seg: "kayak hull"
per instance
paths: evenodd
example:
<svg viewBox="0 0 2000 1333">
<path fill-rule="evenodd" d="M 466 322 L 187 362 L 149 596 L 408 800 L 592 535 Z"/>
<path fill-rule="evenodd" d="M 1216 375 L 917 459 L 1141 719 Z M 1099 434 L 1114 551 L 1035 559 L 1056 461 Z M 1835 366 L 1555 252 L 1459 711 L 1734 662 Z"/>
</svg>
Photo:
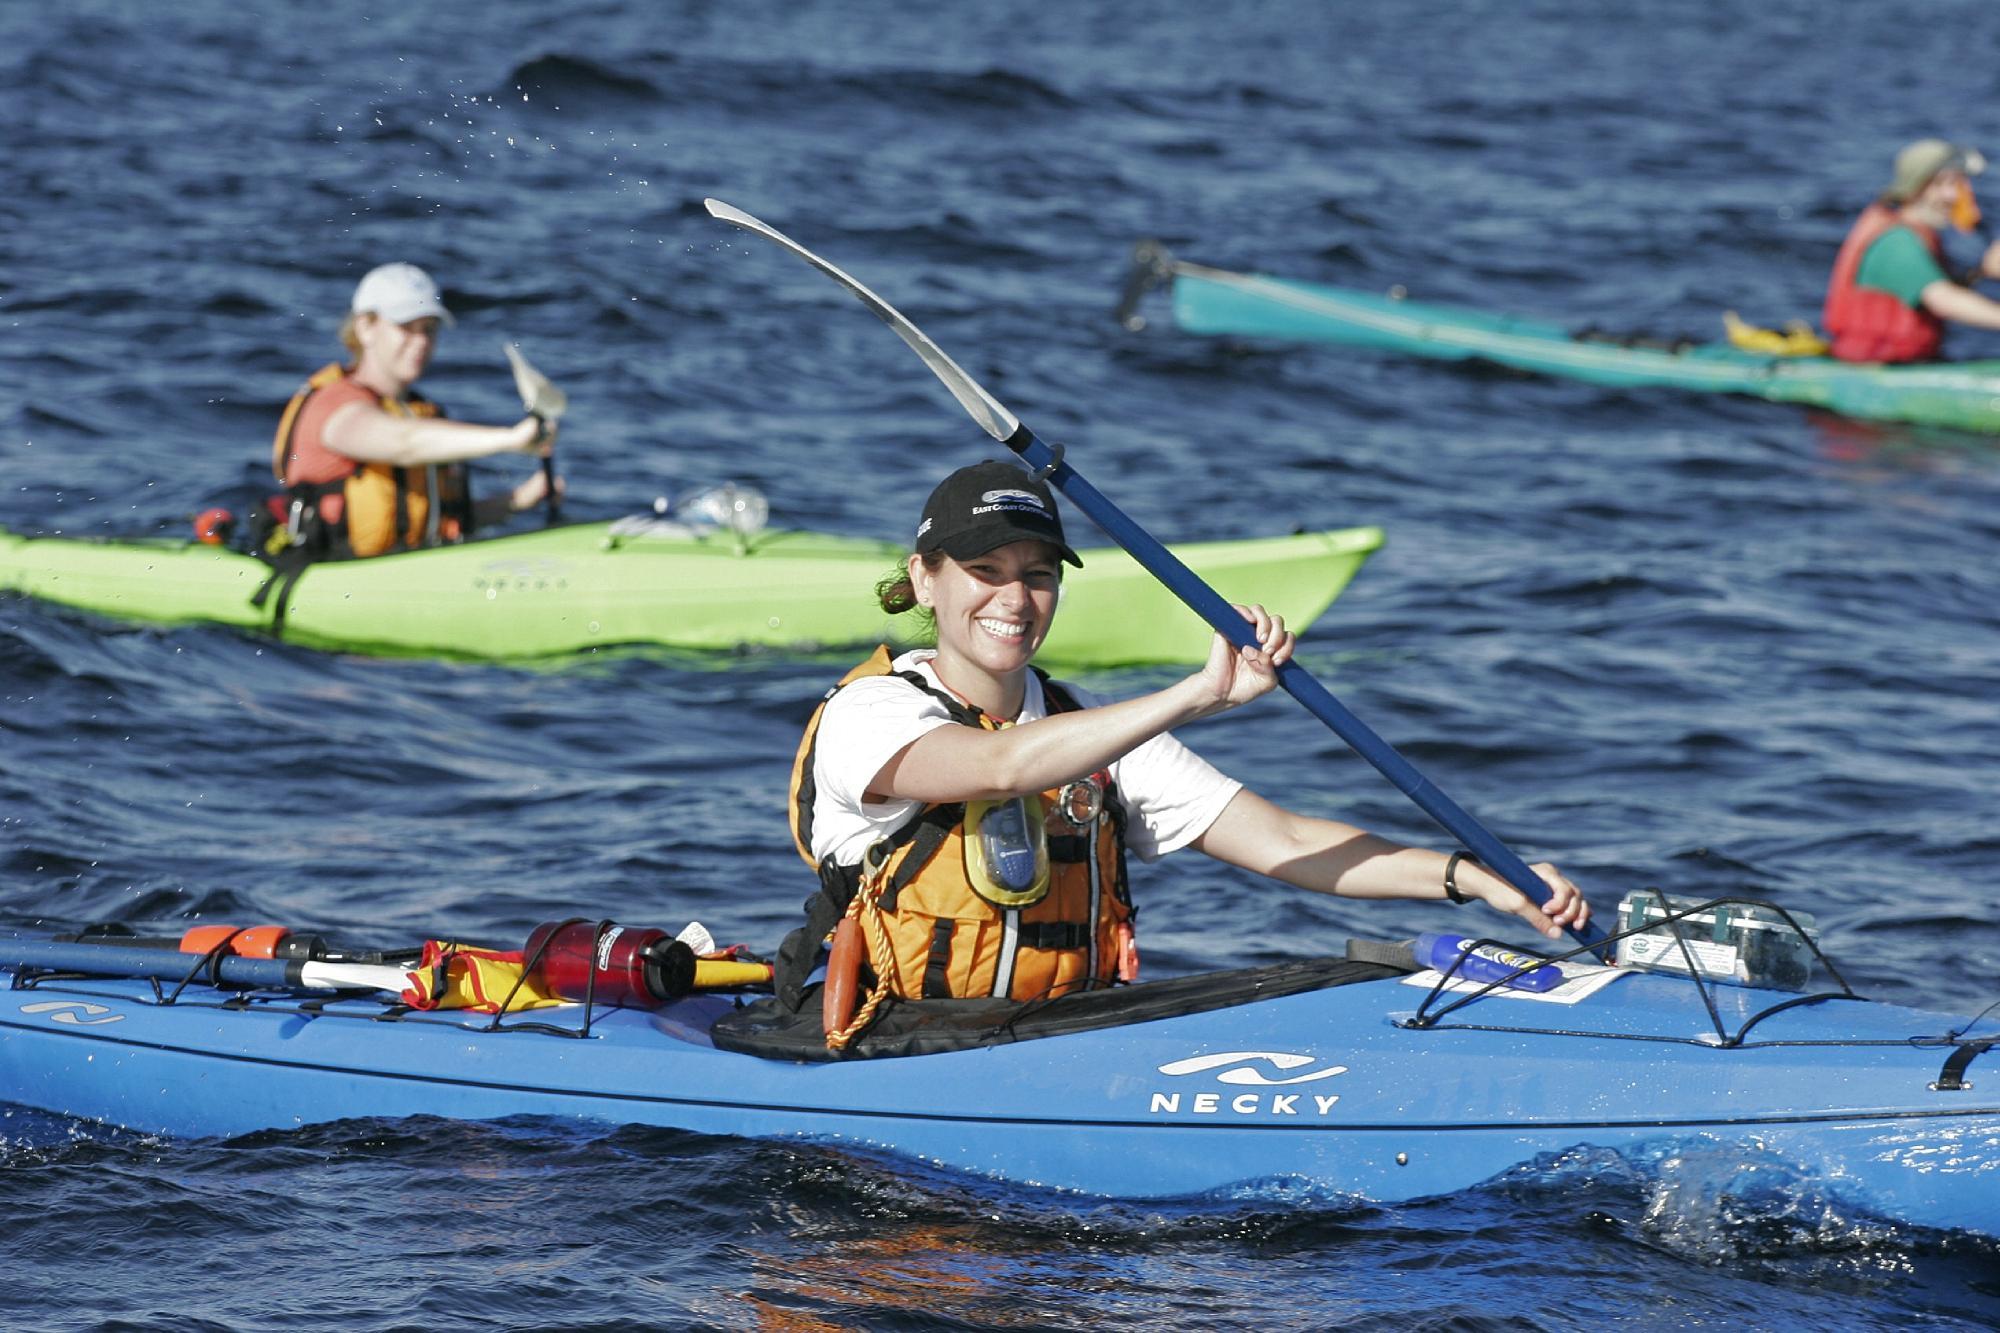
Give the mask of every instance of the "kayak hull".
<svg viewBox="0 0 2000 1333">
<path fill-rule="evenodd" d="M 503 658 L 544 657 L 630 643 L 709 651 L 760 648 L 813 650 L 898 641 L 910 631 L 874 606 L 873 585 L 905 555 L 895 543 L 796 531 L 766 531 L 740 546 L 729 533 L 618 533 L 610 523 L 565 526 L 450 547 L 310 566 L 290 592 L 280 633 L 285 640 L 312 648 L 403 655 Z M 271 570 L 250 556 L 194 543 L 93 541 L 0 534 L 0 588 L 118 618 L 156 624 L 212 623 L 268 633 L 276 613 L 275 601 L 252 605 Z M 1099 665 L 1202 660 L 1210 630 L 1121 550 L 1084 551 L 1085 566 L 1066 581 L 1060 613 L 1041 656 L 1058 665 Z M 1383 539 L 1379 528 L 1359 528 L 1177 546 L 1177 553 L 1229 600 L 1262 602 L 1301 630 L 1322 614 Z"/>
<path fill-rule="evenodd" d="M 1330 342 L 1434 359 L 1483 361 L 1520 370 L 1615 387 L 1664 387 L 1747 396 L 1810 407 L 1863 419 L 1913 422 L 1987 434 L 2000 433 L 2000 361 L 1891 365 L 1845 363 L 1827 357 L 1763 355 L 1718 342 L 1666 347 L 1575 337 L 1562 326 L 1318 284 L 1229 272 L 1178 262 L 1171 264 L 1173 319 L 1182 330 L 1200 334 Z"/>
<path fill-rule="evenodd" d="M 1407 1026 L 1426 991 L 1391 980 L 1367 981 L 1135 1025 L 930 1055 L 823 1063 L 772 1060 L 716 1049 L 706 1034 L 735 1001 L 698 995 L 658 1010 L 602 1013 L 589 1039 L 483 1028 L 485 1017 L 425 1015 L 384 1023 L 374 1002 L 341 998 L 308 1015 L 289 997 L 267 995 L 225 1010 L 221 994 L 194 987 L 174 1006 L 155 1004 L 149 983 L 109 979 L 50 981 L 0 992 L 0 1101 L 174 1137 L 224 1136 L 360 1117 L 549 1117 L 662 1126 L 715 1135 L 803 1139 L 888 1153 L 1027 1184 L 1126 1198 L 1188 1196 L 1274 1179 L 1385 1202 L 1447 1194 L 1579 1149 L 1644 1156 L 1712 1148 L 1782 1163 L 1799 1182 L 1897 1220 L 2000 1237 L 2000 1103 L 1980 1080 L 1952 1092 L 1937 1089 L 1950 1017 L 1851 1000 L 1806 1005 L 1765 1018 L 1740 1048 L 1701 1041 L 1709 1019 L 1691 982 L 1632 975 L 1572 1009 L 1484 999 L 1429 1029 Z M 1787 997 L 1767 992 L 1720 989 L 1725 1028 Z"/>
</svg>

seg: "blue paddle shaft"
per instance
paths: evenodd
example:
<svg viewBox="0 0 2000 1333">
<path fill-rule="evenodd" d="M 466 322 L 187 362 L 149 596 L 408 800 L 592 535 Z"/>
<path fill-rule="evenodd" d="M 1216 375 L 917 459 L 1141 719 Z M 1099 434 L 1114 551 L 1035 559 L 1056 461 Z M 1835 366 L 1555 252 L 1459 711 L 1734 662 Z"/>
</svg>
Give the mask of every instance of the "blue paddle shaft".
<svg viewBox="0 0 2000 1333">
<path fill-rule="evenodd" d="M 1277 670 L 1279 684 L 1467 848 L 1478 861 L 1544 907 L 1554 893 L 1525 863 L 1340 702 L 1317 679 L 1295 662 L 1287 662 Z M 1063 462 L 1061 456 L 1022 423 L 1004 443 L 1051 482 L 1092 521 L 1216 630 L 1239 647 L 1256 646 L 1254 627 L 1172 553 Z M 1593 923 L 1587 923 L 1571 932 L 1585 946 L 1600 946 L 1606 937 Z"/>
</svg>

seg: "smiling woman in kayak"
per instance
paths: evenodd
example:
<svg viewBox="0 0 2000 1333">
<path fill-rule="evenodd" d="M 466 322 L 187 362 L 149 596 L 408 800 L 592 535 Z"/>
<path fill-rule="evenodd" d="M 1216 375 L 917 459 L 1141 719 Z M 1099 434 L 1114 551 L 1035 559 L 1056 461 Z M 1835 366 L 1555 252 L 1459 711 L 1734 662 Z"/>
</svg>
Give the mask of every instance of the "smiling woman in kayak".
<svg viewBox="0 0 2000 1333">
<path fill-rule="evenodd" d="M 312 555 L 362 556 L 465 539 L 475 527 L 533 507 L 547 495 L 546 473 L 537 472 L 506 494 L 473 506 L 462 462 L 503 452 L 550 454 L 555 425 L 532 415 L 511 426 L 486 426 L 444 419 L 437 407 L 411 389 L 431 361 L 441 326 L 453 322 L 432 278 L 414 264 L 396 263 L 374 268 L 359 282 L 339 336 L 354 359 L 350 366 L 328 365 L 312 376 L 287 405 L 273 444 L 273 472 L 286 487 L 275 516 Z"/>
<path fill-rule="evenodd" d="M 1553 890 L 1547 912 L 1469 858 L 1398 845 L 1346 824 L 1286 811 L 1216 770 L 1168 734 L 1172 728 L 1226 711 L 1269 692 L 1295 637 L 1260 607 L 1239 608 L 1256 629 L 1257 647 L 1237 650 L 1217 634 L 1205 667 L 1166 689 L 1111 704 L 1050 680 L 1030 664 L 1055 614 L 1063 564 L 1077 565 L 1046 483 L 1010 463 L 986 462 L 949 475 L 928 498 L 905 575 L 883 586 L 884 609 L 927 608 L 936 622 L 937 647 L 890 659 L 885 648 L 842 680 L 810 722 L 794 769 L 793 828 L 802 855 L 819 869 L 822 889 L 780 955 L 780 993 L 796 1006 L 803 972 L 838 922 L 828 994 L 844 984 L 848 956 L 857 952 L 874 978 L 867 1004 L 849 1021 L 841 1004 L 828 1008 L 832 1044 L 859 1030 L 881 998 L 1002 995 L 1025 1001 L 1136 977 L 1125 851 L 1149 861 L 1184 846 L 1315 891 L 1351 897 L 1482 901 L 1554 937 L 1589 918 L 1583 895 L 1550 864 L 1533 867 Z"/>
</svg>

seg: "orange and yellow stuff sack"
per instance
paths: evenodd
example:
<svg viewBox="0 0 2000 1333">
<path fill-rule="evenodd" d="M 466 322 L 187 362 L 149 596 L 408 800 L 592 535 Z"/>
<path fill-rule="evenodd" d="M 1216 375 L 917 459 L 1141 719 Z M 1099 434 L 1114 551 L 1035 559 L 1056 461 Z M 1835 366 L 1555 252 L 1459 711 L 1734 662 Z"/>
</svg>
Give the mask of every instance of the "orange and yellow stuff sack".
<svg viewBox="0 0 2000 1333">
<path fill-rule="evenodd" d="M 523 952 L 488 950 L 447 941 L 427 940 L 416 966 L 409 971 L 410 986 L 402 992 L 403 1002 L 418 1010 L 465 1009 L 488 1013 L 499 1013 L 504 1002 L 508 1013 L 570 1004 L 546 989 L 539 975 L 526 975 Z"/>
<path fill-rule="evenodd" d="M 447 941 L 428 940 L 417 963 L 408 973 L 411 985 L 402 992 L 403 1002 L 418 1010 L 463 1009 L 496 1014 L 504 1001 L 510 1013 L 575 1003 L 549 992 L 539 974 L 524 975 L 525 952 L 490 950 Z M 769 962 L 743 961 L 732 956 L 736 950 L 726 950 L 696 959 L 694 986 L 697 990 L 769 986 L 772 973 Z"/>
</svg>

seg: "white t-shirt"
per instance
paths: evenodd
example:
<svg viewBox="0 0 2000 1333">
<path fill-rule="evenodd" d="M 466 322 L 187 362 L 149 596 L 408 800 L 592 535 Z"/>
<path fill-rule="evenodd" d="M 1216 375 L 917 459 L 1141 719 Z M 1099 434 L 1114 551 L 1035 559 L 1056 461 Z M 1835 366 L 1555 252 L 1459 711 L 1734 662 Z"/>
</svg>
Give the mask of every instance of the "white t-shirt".
<svg viewBox="0 0 2000 1333">
<path fill-rule="evenodd" d="M 817 796 L 813 813 L 812 853 L 819 862 L 831 852 L 839 865 L 858 865 L 869 845 L 900 827 L 923 806 L 913 799 L 863 803 L 865 789 L 892 757 L 937 726 L 956 725 L 940 700 L 892 676 L 864 678 L 841 689 L 824 710 L 817 735 L 814 769 Z M 1110 765 L 1111 776 L 1127 813 L 1126 846 L 1149 862 L 1190 843 L 1205 831 L 1242 787 L 1166 733 L 1146 741 Z M 1030 722 L 1048 715 L 1039 678 L 1030 671 L 1018 722 Z M 922 648 L 895 658 L 894 671 L 915 670 L 936 687 L 943 688 L 929 662 L 936 651 Z M 1066 686 L 1081 707 L 1100 706 L 1104 701 L 1085 691 Z"/>
</svg>

